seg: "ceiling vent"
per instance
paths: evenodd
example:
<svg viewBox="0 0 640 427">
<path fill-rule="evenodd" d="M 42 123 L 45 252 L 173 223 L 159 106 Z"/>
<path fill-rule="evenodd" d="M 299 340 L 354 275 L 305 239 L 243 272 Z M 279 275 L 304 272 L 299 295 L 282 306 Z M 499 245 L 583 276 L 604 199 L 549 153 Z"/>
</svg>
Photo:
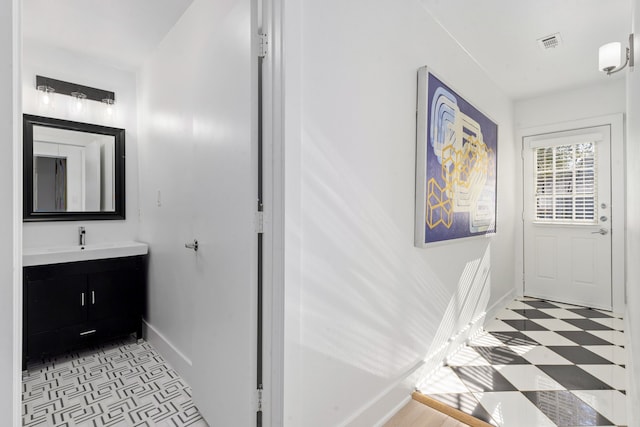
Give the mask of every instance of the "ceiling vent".
<svg viewBox="0 0 640 427">
<path fill-rule="evenodd" d="M 561 45 L 562 41 L 560 33 L 556 33 L 541 38 L 537 40 L 538 44 L 541 49 L 545 50 L 557 48 Z"/>
</svg>

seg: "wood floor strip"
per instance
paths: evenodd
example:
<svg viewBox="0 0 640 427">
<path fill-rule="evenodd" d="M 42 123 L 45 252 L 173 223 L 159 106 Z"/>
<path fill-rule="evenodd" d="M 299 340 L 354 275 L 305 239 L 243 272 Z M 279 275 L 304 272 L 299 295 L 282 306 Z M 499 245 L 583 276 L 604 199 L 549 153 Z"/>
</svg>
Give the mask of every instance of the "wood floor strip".
<svg viewBox="0 0 640 427">
<path fill-rule="evenodd" d="M 412 398 L 417 401 L 430 407 L 457 420 L 466 424 L 472 427 L 495 427 L 487 423 L 461 411 L 436 400 L 416 391 L 417 392 L 412 393 Z"/>
<path fill-rule="evenodd" d="M 407 404 L 396 413 L 388 422 L 384 424 L 384 427 L 469 427 L 468 425 L 461 422 L 430 407 L 415 400 L 410 400 Z"/>
</svg>

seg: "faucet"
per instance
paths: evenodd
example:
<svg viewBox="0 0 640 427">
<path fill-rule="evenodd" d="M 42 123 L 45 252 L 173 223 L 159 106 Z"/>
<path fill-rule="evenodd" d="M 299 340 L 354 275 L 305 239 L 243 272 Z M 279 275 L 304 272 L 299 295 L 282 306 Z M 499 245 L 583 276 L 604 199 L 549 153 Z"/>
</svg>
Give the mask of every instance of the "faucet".
<svg viewBox="0 0 640 427">
<path fill-rule="evenodd" d="M 79 229 L 79 244 L 80 246 L 84 246 L 86 243 L 86 231 L 84 226 L 80 226 Z"/>
</svg>

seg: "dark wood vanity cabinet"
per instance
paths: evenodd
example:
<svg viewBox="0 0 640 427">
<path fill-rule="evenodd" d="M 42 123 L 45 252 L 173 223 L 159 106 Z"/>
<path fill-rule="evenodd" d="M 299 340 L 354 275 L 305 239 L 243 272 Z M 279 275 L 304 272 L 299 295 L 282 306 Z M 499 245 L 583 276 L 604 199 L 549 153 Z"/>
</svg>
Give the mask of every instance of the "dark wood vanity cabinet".
<svg viewBox="0 0 640 427">
<path fill-rule="evenodd" d="M 145 256 L 127 257 L 24 267 L 23 278 L 23 369 L 26 369 L 26 362 L 40 357 L 52 355 L 107 339 L 134 333 L 141 339 L 142 318 L 146 280 Z"/>
</svg>

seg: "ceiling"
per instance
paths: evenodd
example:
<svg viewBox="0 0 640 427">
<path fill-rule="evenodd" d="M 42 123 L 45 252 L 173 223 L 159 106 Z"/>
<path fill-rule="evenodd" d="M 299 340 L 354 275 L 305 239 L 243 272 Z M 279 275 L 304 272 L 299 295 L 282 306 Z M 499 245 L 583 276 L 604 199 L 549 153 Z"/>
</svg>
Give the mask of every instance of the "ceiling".
<svg viewBox="0 0 640 427">
<path fill-rule="evenodd" d="M 194 0 L 22 0 L 23 30 L 23 38 L 29 39 L 97 58 L 119 68 L 135 70 L 153 50 Z"/>
<path fill-rule="evenodd" d="M 624 73 L 608 77 L 598 70 L 598 48 L 607 42 L 620 41 L 626 46 L 631 28 L 631 0 L 419 0 L 430 13 L 508 95 L 514 99 L 526 98 L 552 91 L 581 86 L 623 77 Z M 562 43 L 556 48 L 544 50 L 538 46 L 537 39 L 560 32 Z"/>
<path fill-rule="evenodd" d="M 427 10 L 511 98 L 520 99 L 558 90 L 581 86 L 623 77 L 623 72 L 609 78 L 597 69 L 598 46 L 611 41 L 622 41 L 625 45 L 631 26 L 631 0 L 419 0 Z M 193 0 L 23 0 L 23 33 L 24 37 L 101 59 L 117 67 L 133 70 L 137 68 L 175 23 Z M 562 43 L 558 47 L 545 51 L 538 46 L 537 39 L 560 32 Z"/>
</svg>

